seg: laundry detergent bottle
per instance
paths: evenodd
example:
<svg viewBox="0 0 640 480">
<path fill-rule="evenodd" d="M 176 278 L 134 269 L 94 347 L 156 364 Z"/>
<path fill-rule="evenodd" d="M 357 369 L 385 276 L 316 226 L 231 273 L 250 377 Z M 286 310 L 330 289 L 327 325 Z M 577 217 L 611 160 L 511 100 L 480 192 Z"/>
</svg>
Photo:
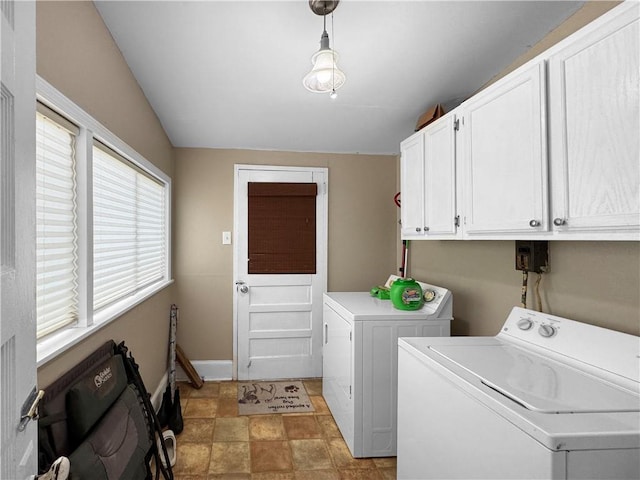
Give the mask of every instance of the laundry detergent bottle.
<svg viewBox="0 0 640 480">
<path fill-rule="evenodd" d="M 402 310 L 416 310 L 422 307 L 423 301 L 423 294 L 421 286 L 412 278 L 396 279 L 391 286 L 390 291 L 390 298 L 395 308 Z"/>
</svg>

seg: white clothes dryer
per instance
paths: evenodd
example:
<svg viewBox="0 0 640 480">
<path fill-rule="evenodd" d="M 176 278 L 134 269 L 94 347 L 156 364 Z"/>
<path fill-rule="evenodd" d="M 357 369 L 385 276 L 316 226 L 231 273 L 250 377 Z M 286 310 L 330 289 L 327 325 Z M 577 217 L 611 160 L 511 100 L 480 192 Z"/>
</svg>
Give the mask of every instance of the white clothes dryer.
<svg viewBox="0 0 640 480">
<path fill-rule="evenodd" d="M 367 292 L 334 292 L 324 294 L 323 322 L 324 326 L 323 359 L 323 396 L 354 458 L 396 456 L 397 398 L 397 353 L 399 337 L 422 336 L 449 336 L 452 317 L 452 293 L 444 288 L 422 283 L 424 290 L 430 292 L 430 301 L 417 311 L 397 310 L 389 300 L 383 300 L 373 297 Z"/>
</svg>

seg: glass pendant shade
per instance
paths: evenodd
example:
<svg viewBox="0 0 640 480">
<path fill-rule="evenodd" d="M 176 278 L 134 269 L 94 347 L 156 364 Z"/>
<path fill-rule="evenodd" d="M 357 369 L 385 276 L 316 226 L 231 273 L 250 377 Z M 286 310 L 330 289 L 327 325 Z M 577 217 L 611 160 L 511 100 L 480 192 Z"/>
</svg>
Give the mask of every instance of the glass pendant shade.
<svg viewBox="0 0 640 480">
<path fill-rule="evenodd" d="M 326 31 L 324 31 L 321 38 L 321 47 L 319 51 L 314 54 L 311 60 L 313 67 L 311 71 L 304 77 L 303 82 L 306 89 L 315 93 L 325 93 L 335 91 L 343 85 L 346 79 L 345 75 L 337 66 L 338 53 L 329 48 L 329 39 Z"/>
</svg>

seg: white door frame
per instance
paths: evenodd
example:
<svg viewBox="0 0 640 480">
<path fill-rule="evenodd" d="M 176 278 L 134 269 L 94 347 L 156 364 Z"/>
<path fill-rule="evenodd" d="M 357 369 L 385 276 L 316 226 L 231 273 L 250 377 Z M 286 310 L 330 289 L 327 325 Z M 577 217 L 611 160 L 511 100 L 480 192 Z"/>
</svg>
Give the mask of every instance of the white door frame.
<svg viewBox="0 0 640 480">
<path fill-rule="evenodd" d="M 317 259 L 317 275 L 319 275 L 323 293 L 327 290 L 328 231 L 328 167 L 282 166 L 237 164 L 234 167 L 234 235 L 236 239 L 241 229 L 241 221 L 237 197 L 239 189 L 239 172 L 244 170 L 255 171 L 310 172 L 322 173 L 324 177 L 324 184 L 319 186 L 319 201 L 323 202 L 323 218 L 316 218 L 318 232 L 316 236 L 318 241 L 316 253 Z M 237 306 L 238 290 L 235 283 L 238 279 L 237 267 L 240 251 L 239 253 L 238 241 L 233 241 L 233 356 L 232 375 L 234 380 L 238 380 L 238 311 Z"/>
</svg>

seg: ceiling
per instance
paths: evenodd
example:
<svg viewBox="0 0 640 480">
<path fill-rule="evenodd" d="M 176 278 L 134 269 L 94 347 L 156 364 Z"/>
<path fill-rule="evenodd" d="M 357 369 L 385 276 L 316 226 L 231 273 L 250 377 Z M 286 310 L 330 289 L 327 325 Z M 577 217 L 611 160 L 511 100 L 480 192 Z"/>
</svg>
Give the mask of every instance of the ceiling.
<svg viewBox="0 0 640 480">
<path fill-rule="evenodd" d="M 306 91 L 301 80 L 311 67 L 310 57 L 318 50 L 323 19 L 312 12 L 306 0 L 274 1 L 96 1 L 96 6 L 174 146 L 338 153 L 398 154 L 400 141 L 412 134 L 418 117 L 433 104 L 443 103 L 447 111 L 468 97 L 578 9 L 583 1 L 382 1 L 342 0 L 334 13 L 332 34 L 330 15 L 326 25 L 333 46 L 340 55 L 338 64 L 348 78 L 335 99 Z"/>
</svg>

